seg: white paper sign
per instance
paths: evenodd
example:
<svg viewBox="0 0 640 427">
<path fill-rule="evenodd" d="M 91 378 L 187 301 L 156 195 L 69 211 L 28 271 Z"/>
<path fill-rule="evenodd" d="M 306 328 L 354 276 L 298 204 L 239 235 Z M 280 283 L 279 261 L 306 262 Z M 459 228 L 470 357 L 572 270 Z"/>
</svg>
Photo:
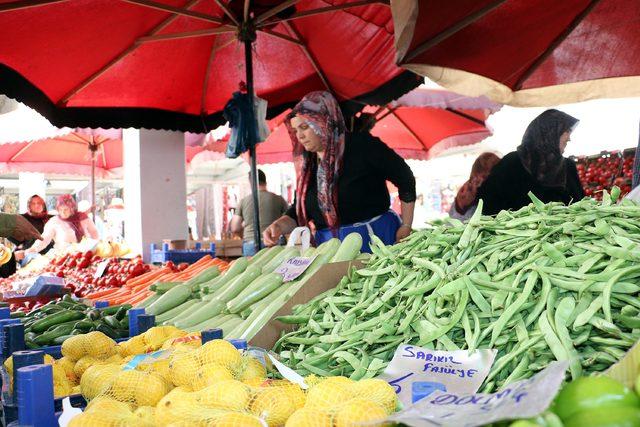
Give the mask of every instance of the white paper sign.
<svg viewBox="0 0 640 427">
<path fill-rule="evenodd" d="M 283 282 L 288 282 L 294 280 L 303 274 L 311 264 L 315 258 L 315 257 L 294 257 L 287 260 L 282 263 L 275 271 L 283 276 Z"/>
<path fill-rule="evenodd" d="M 106 270 L 109 265 L 110 261 L 109 259 L 106 259 L 101 262 L 98 265 L 94 274 L 94 278 L 99 278 L 103 276 Z"/>
<path fill-rule="evenodd" d="M 484 425 L 503 420 L 535 417 L 547 409 L 556 395 L 565 376 L 565 372 L 569 364 L 567 360 L 553 363 L 533 377 L 529 379 L 516 382 L 493 394 L 455 393 L 438 391 L 400 412 L 389 417 L 389 421 L 400 422 L 412 427 L 443 426 L 472 427 Z"/>
<path fill-rule="evenodd" d="M 379 378 L 385 380 L 395 387 L 399 399 L 406 408 L 421 399 L 429 396 L 436 391 L 462 393 L 473 393 L 477 391 L 487 376 L 495 358 L 497 351 L 488 349 L 477 350 L 472 353 L 466 350 L 448 351 L 441 351 L 431 350 L 411 345 L 402 344 L 397 349 L 392 360 L 383 373 Z"/>
</svg>

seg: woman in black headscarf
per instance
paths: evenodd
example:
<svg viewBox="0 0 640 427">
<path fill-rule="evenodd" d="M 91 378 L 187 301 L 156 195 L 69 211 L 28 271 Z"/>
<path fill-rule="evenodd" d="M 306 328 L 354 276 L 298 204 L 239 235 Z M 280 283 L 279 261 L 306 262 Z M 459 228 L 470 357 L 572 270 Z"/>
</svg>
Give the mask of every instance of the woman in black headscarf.
<svg viewBox="0 0 640 427">
<path fill-rule="evenodd" d="M 580 200 L 584 195 L 574 162 L 564 157 L 563 153 L 569 141 L 571 133 L 579 121 L 568 114 L 554 109 L 545 111 L 532 121 L 526 130 L 521 144 L 516 151 L 508 154 L 493 168 L 490 175 L 478 190 L 478 198 L 483 200 L 483 214 L 493 215 L 503 210 L 516 210 L 531 203 L 528 194 L 529 190 L 544 202 L 558 201 L 566 204 Z"/>
</svg>

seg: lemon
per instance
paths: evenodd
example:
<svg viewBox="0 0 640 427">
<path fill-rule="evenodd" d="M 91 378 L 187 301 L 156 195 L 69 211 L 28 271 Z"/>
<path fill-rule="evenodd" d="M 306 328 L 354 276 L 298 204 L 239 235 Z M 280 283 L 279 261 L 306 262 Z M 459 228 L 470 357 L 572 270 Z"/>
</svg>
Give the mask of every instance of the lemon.
<svg viewBox="0 0 640 427">
<path fill-rule="evenodd" d="M 340 379 L 332 380 L 332 378 L 341 378 L 339 377 L 331 377 L 308 389 L 306 405 L 323 409 L 329 409 L 338 406 L 354 397 L 351 388 L 352 382 L 347 383 Z"/>
<path fill-rule="evenodd" d="M 335 427 L 352 427 L 360 425 L 366 425 L 378 423 L 383 423 L 388 413 L 379 405 L 366 399 L 356 398 L 344 404 L 340 408 L 336 413 L 334 419 Z"/>
<path fill-rule="evenodd" d="M 265 420 L 269 426 L 279 426 L 284 425 L 288 418 L 295 412 L 296 408 L 293 402 L 284 390 L 280 387 L 271 387 L 262 389 L 258 392 L 251 404 L 251 412 L 255 415 Z"/>
<path fill-rule="evenodd" d="M 81 335 L 74 336 L 64 341 L 61 347 L 61 352 L 63 356 L 75 362 L 87 354 L 86 346 L 88 342 L 87 335 L 83 334 Z"/>
<path fill-rule="evenodd" d="M 304 409 L 299 409 L 290 416 L 286 422 L 285 427 L 333 427 L 333 426 L 330 414 L 326 411 L 320 409 L 310 408 L 302 408 Z"/>
<path fill-rule="evenodd" d="M 82 393 L 85 398 L 89 400 L 94 398 L 109 388 L 110 385 L 113 380 L 121 371 L 119 366 L 113 365 L 94 365 L 87 369 L 81 379 L 80 384 Z"/>
<path fill-rule="evenodd" d="M 84 335 L 78 335 L 77 337 L 86 337 L 84 344 L 87 355 L 100 359 L 105 359 L 117 353 L 116 342 L 103 333 L 98 331 L 94 331 Z M 76 337 L 72 337 L 66 341 L 76 338 Z"/>
<path fill-rule="evenodd" d="M 215 363 L 233 370 L 238 368 L 242 360 L 240 352 L 231 344 L 227 341 L 223 340 L 213 340 L 206 343 L 197 350 L 200 361 L 202 365 L 211 363 Z"/>
<path fill-rule="evenodd" d="M 197 402 L 204 407 L 240 411 L 245 410 L 249 404 L 251 396 L 250 389 L 244 384 L 235 380 L 222 380 L 195 393 L 197 397 Z"/>
<path fill-rule="evenodd" d="M 237 379 L 244 382 L 253 380 L 258 379 L 262 380 L 266 379 L 267 374 L 266 369 L 263 364 L 256 359 L 250 356 L 242 356 L 240 366 L 238 372 Z"/>
<path fill-rule="evenodd" d="M 121 402 L 110 397 L 106 396 L 100 396 L 90 401 L 86 408 L 85 412 L 96 412 L 114 414 L 127 415 L 131 414 L 131 408 L 127 403 Z"/>
<path fill-rule="evenodd" d="M 215 419 L 215 427 L 264 427 L 264 424 L 257 417 L 247 414 L 232 412 L 220 416 Z"/>
<path fill-rule="evenodd" d="M 219 381 L 228 380 L 233 380 L 234 378 L 233 374 L 226 367 L 216 364 L 208 364 L 201 367 L 196 371 L 195 380 L 193 386 L 193 390 L 200 390 Z"/>
<path fill-rule="evenodd" d="M 171 380 L 175 386 L 181 386 L 192 387 L 195 380 L 197 371 L 201 365 L 195 353 L 196 352 L 185 352 L 183 353 L 174 353 L 169 359 L 169 368 Z"/>
<path fill-rule="evenodd" d="M 103 362 L 91 356 L 84 356 L 77 361 L 74 366 L 73 371 L 77 378 L 81 378 L 85 371 L 91 366 L 99 364 L 103 364 Z"/>
<path fill-rule="evenodd" d="M 153 373 L 149 373 L 144 376 L 144 380 L 135 384 L 134 391 L 135 403 L 139 406 L 155 406 L 160 400 L 163 397 L 169 392 L 170 386 L 163 378 Z"/>
<path fill-rule="evenodd" d="M 394 388 L 387 383 L 386 381 L 378 379 L 366 379 L 355 382 L 352 386 L 352 389 L 354 396 L 372 401 L 380 405 L 388 414 L 392 414 L 395 410 L 397 405 L 397 395 Z"/>
</svg>

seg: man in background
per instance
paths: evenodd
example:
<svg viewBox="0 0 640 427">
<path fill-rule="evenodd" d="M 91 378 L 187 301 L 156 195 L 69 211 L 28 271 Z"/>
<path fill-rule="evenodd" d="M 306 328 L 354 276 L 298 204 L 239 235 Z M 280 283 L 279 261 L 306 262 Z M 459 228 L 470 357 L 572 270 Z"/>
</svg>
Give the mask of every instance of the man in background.
<svg viewBox="0 0 640 427">
<path fill-rule="evenodd" d="M 231 232 L 235 234 L 242 233 L 243 239 L 243 256 L 251 256 L 255 254 L 254 230 L 254 211 L 252 194 L 250 194 L 241 200 L 237 210 L 232 219 L 230 225 Z M 259 198 L 259 208 L 260 236 L 268 226 L 285 213 L 288 207 L 287 202 L 280 196 L 267 191 L 267 185 L 266 176 L 262 170 L 258 170 Z"/>
</svg>

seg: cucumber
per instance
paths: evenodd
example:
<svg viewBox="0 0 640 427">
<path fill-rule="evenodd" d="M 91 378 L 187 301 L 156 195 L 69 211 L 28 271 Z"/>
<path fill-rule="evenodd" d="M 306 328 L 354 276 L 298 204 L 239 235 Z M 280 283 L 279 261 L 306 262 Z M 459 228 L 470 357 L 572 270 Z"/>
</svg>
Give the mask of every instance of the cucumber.
<svg viewBox="0 0 640 427">
<path fill-rule="evenodd" d="M 55 338 L 51 341 L 53 345 L 62 345 L 66 339 L 70 338 L 74 336 L 73 334 L 68 334 L 66 335 L 62 335 L 58 337 Z"/>
<path fill-rule="evenodd" d="M 283 284 L 283 278 L 280 274 L 274 273 L 270 273 L 262 276 L 251 283 L 251 285 L 235 298 L 226 305 L 230 313 L 238 313 L 253 303 L 261 299 L 270 294 Z"/>
<path fill-rule="evenodd" d="M 87 332 L 95 325 L 91 322 L 86 320 L 81 320 L 79 321 L 74 323 L 74 329 L 77 329 L 86 332 Z"/>
<path fill-rule="evenodd" d="M 183 321 L 188 318 L 194 313 L 204 306 L 209 303 L 206 301 L 198 300 L 198 302 L 185 310 L 177 316 L 164 323 L 174 325 L 179 328 L 180 328 L 179 324 L 182 324 Z"/>
<path fill-rule="evenodd" d="M 38 333 L 43 332 L 55 325 L 75 320 L 79 320 L 85 318 L 85 314 L 79 311 L 71 310 L 64 310 L 50 315 L 38 320 L 32 324 L 30 330 L 33 332 Z"/>
<path fill-rule="evenodd" d="M 101 320 L 108 326 L 115 330 L 119 329 L 120 328 L 120 324 L 118 319 L 114 316 L 106 316 Z"/>
<path fill-rule="evenodd" d="M 121 308 L 125 308 L 127 310 L 132 308 L 133 307 L 129 304 L 123 304 L 119 305 L 116 305 L 98 309 L 100 313 L 104 316 L 111 315 L 115 315 Z"/>
<path fill-rule="evenodd" d="M 157 325 L 161 324 L 166 321 L 171 320 L 190 307 L 199 301 L 195 299 L 189 299 L 182 304 L 158 316 L 156 316 L 156 323 Z"/>
<path fill-rule="evenodd" d="M 59 325 L 51 330 L 36 337 L 33 341 L 36 345 L 42 346 L 51 345 L 54 339 L 64 335 L 69 335 L 73 329 L 73 324 L 65 324 L 63 325 Z"/>
<path fill-rule="evenodd" d="M 363 241 L 362 237 L 359 233 L 353 232 L 346 236 L 342 242 L 339 248 L 333 257 L 329 262 L 335 262 L 350 261 L 356 258 L 360 253 L 362 247 Z"/>
<path fill-rule="evenodd" d="M 146 313 L 149 314 L 159 315 L 187 301 L 191 296 L 191 290 L 189 286 L 180 284 L 174 287 L 160 297 L 160 298 L 145 309 Z"/>
<path fill-rule="evenodd" d="M 262 272 L 264 274 L 273 272 L 277 268 L 285 261 L 291 258 L 299 255 L 299 249 L 294 247 L 286 247 L 285 249 L 277 254 L 263 267 Z"/>
<path fill-rule="evenodd" d="M 100 323 L 96 328 L 97 329 L 95 330 L 103 333 L 109 337 L 113 339 L 115 339 L 120 338 L 120 334 L 105 324 Z"/>
<path fill-rule="evenodd" d="M 258 266 L 250 265 L 244 272 L 231 282 L 219 293 L 214 293 L 213 299 L 219 299 L 220 301 L 227 302 L 233 299 L 239 294 L 251 283 L 261 275 L 261 270 Z"/>
<path fill-rule="evenodd" d="M 173 325 L 179 328 L 184 328 L 196 325 L 221 313 L 226 307 L 226 303 L 218 299 L 216 299 L 209 301 L 202 301 L 205 303 L 197 307 L 196 311 L 191 311 L 188 316 L 182 318 Z"/>
</svg>

